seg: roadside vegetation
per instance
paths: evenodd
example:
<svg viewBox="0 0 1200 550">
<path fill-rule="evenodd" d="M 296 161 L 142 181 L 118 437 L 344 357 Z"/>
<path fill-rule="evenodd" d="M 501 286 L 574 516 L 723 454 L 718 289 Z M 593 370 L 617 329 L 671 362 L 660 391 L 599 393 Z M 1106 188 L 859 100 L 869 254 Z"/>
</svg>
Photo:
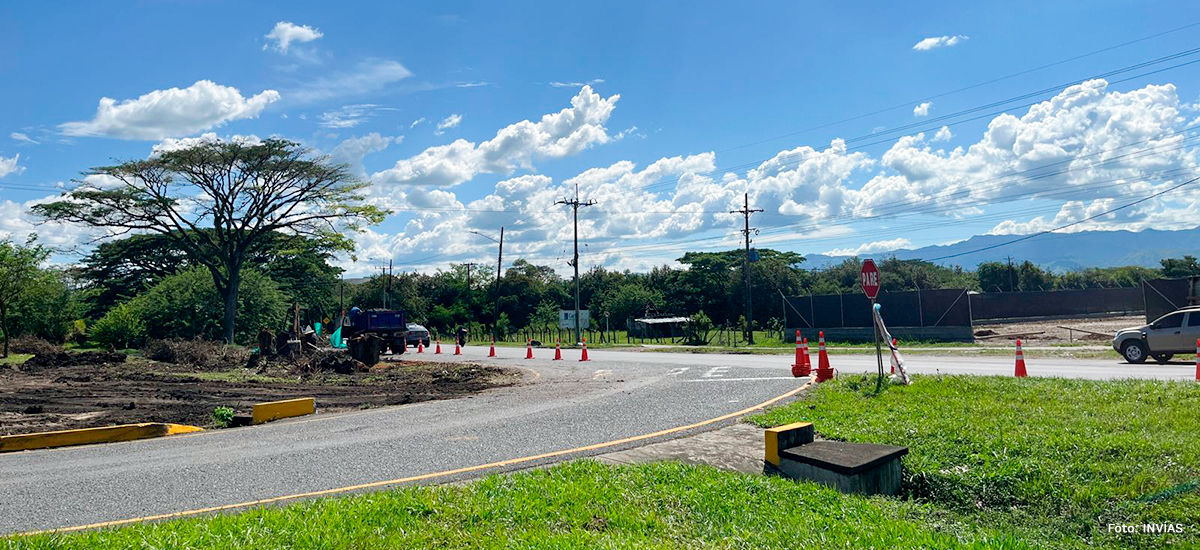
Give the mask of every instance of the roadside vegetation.
<svg viewBox="0 0 1200 550">
<path fill-rule="evenodd" d="M 1200 547 L 1200 440 L 1194 436 L 1200 432 L 1200 385 L 1185 382 L 1127 381 L 1100 382 L 1079 380 L 956 376 L 917 376 L 911 386 L 893 386 L 874 396 L 874 377 L 846 377 L 833 384 L 822 384 L 805 399 L 751 419 L 761 427 L 811 420 L 822 438 L 909 446 L 910 452 L 904 459 L 904 498 L 931 505 L 948 522 L 975 525 L 1008 533 L 1037 547 Z M 1117 535 L 1108 532 L 1108 524 L 1181 524 L 1187 533 L 1160 535 Z"/>
<path fill-rule="evenodd" d="M 919 523 L 927 507 L 906 502 L 845 496 L 821 486 L 778 478 L 727 474 L 711 468 L 668 464 L 610 467 L 587 460 L 542 470 L 489 478 L 462 486 L 408 487 L 379 493 L 299 503 L 280 508 L 255 509 L 244 513 L 175 521 L 76 534 L 45 535 L 9 540 L 10 549 L 224 548 L 680 548 L 715 547 L 730 548 L 995 548 L 1006 549 L 1033 548 L 997 532 L 965 526 L 952 533 Z"/>
<path fill-rule="evenodd" d="M 1114 382 L 955 376 L 918 376 L 910 387 L 894 386 L 875 396 L 871 377 L 847 377 L 818 387 L 801 400 L 749 419 L 762 427 L 803 420 L 814 422 L 822 438 L 908 445 L 901 497 L 847 496 L 815 484 L 776 477 L 727 473 L 710 468 L 666 463 L 614 467 L 583 460 L 529 472 L 491 476 L 468 484 L 401 488 L 375 493 L 310 501 L 227 514 L 71 534 L 52 534 L 9 539 L 9 548 L 279 548 L 283 547 L 376 548 L 604 547 L 609 548 L 972 548 L 976 549 L 1196 547 L 1200 542 L 1200 486 L 1200 442 L 1194 436 L 1200 429 L 1200 386 L 1186 383 L 1118 381 Z M 1180 524 L 1189 531 L 1181 534 L 1113 534 L 1107 524 Z"/>
</svg>

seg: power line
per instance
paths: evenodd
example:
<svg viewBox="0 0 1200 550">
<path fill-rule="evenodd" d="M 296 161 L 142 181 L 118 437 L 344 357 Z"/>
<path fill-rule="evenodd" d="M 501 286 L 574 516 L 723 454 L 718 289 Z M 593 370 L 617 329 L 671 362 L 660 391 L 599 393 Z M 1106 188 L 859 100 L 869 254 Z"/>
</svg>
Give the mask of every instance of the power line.
<svg viewBox="0 0 1200 550">
<path fill-rule="evenodd" d="M 852 146 L 850 144 L 927 124 L 930 120 L 923 120 L 899 128 L 852 137 L 844 140 L 847 145 L 846 151 L 859 150 L 872 146 L 893 141 L 895 136 Z M 1098 75 L 1077 80 L 1064 86 L 1069 87 L 1106 75 L 1112 75 L 1200 53 L 1200 48 L 1186 50 Z M 958 112 L 932 119 L 936 121 L 944 121 L 994 106 L 1001 105 L 1044 94 L 1061 89 L 1061 86 L 1044 89 L 1032 94 L 1024 94 L 986 105 L 969 108 Z M 1035 105 L 1042 101 L 1034 101 L 1009 107 L 962 120 L 924 128 L 913 133 L 929 132 L 937 130 L 942 126 L 951 127 Z M 711 176 L 720 173 L 747 174 L 764 163 L 776 159 L 779 155 L 702 173 L 688 174 L 692 176 L 706 175 Z M 1108 82 L 1109 85 L 1118 84 L 1194 64 L 1200 63 L 1198 59 L 1117 80 Z M 634 190 L 645 190 L 680 183 L 686 175 L 623 190 L 622 194 Z M 780 165 L 801 164 L 803 158 L 793 162 L 781 162 Z M 1079 90 L 1069 95 L 1077 95 L 1084 90 Z"/>
<path fill-rule="evenodd" d="M 810 127 L 770 138 L 717 151 L 719 153 L 726 152 L 781 139 L 857 120 L 903 108 L 999 82 L 1019 76 L 1035 72 L 1127 46 L 1194 27 L 1200 26 L 1200 21 L 1140 38 L 1043 65 L 949 91 L 940 93 L 878 110 L 828 123 Z"/>
<path fill-rule="evenodd" d="M 745 225 L 743 232 L 745 239 L 745 255 L 743 265 L 744 299 L 745 319 L 745 329 L 746 340 L 749 345 L 754 345 L 752 318 L 752 306 L 750 294 L 751 290 L 750 279 L 750 237 L 752 229 L 749 224 L 750 214 L 764 211 L 760 209 L 751 209 L 749 205 L 748 193 L 744 193 L 744 205 L 742 209 L 728 212 L 732 214 L 740 213 L 744 215 Z M 754 227 L 753 231 L 757 234 L 758 230 Z"/>
<path fill-rule="evenodd" d="M 572 263 L 574 270 L 575 335 L 575 340 L 577 344 L 581 343 L 580 324 L 580 293 L 579 270 L 579 251 L 578 244 L 579 240 L 578 225 L 578 212 L 580 207 L 588 207 L 597 203 L 594 200 L 580 201 L 579 194 L 578 184 L 576 184 L 575 197 L 571 199 L 564 198 L 555 202 L 555 204 L 571 205 L 573 211 L 574 237 L 574 257 Z"/>
<path fill-rule="evenodd" d="M 1029 235 L 1003 243 L 996 244 L 965 252 L 935 258 L 924 261 L 932 262 L 966 255 L 1010 245 L 1080 224 L 1136 205 L 1166 194 L 1200 180 L 1199 176 L 1183 183 L 1126 204 L 1074 222 L 1051 229 Z"/>
</svg>

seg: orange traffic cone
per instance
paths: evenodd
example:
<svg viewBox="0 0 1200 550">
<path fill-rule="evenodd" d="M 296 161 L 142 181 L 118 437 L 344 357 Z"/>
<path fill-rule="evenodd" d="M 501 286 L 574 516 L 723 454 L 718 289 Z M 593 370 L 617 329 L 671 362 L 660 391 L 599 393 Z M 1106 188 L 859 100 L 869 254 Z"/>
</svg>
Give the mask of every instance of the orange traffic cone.
<svg viewBox="0 0 1200 550">
<path fill-rule="evenodd" d="M 817 383 L 832 380 L 834 376 L 833 370 L 830 364 L 826 349 L 826 346 L 823 331 L 819 332 L 819 361 L 816 376 Z"/>
<path fill-rule="evenodd" d="M 588 355 L 586 343 L 586 336 L 582 340 L 582 350 L 580 362 L 589 360 Z"/>
<path fill-rule="evenodd" d="M 896 365 L 894 360 L 892 360 L 891 363 L 891 370 L 890 374 L 895 374 L 895 369 Z M 893 338 L 892 343 L 892 347 L 894 348 L 898 348 L 898 340 L 895 338 Z"/>
<path fill-rule="evenodd" d="M 812 365 L 807 338 L 803 338 L 803 363 L 800 374 L 803 377 L 811 376 L 812 370 Z"/>
<path fill-rule="evenodd" d="M 456 343 L 454 355 L 461 355 L 461 347 L 456 338 Z"/>
<path fill-rule="evenodd" d="M 424 353 L 424 348 L 421 342 L 419 341 L 418 340 L 417 353 Z"/>
<path fill-rule="evenodd" d="M 1027 372 L 1020 339 L 1016 339 L 1016 354 L 1015 377 L 1027 377 Z"/>
<path fill-rule="evenodd" d="M 440 340 L 436 341 L 435 354 L 440 354 L 442 353 L 440 345 Z"/>
<path fill-rule="evenodd" d="M 493 337 L 491 344 L 488 357 L 495 357 L 496 355 L 495 344 L 495 340 Z"/>
<path fill-rule="evenodd" d="M 799 377 L 804 376 L 802 373 L 804 364 L 804 360 L 801 337 L 801 331 L 796 329 L 795 354 L 795 360 L 791 370 L 794 377 Z"/>
<path fill-rule="evenodd" d="M 1200 382 L 1200 339 L 1197 339 L 1197 343 L 1196 366 L 1196 380 Z"/>
<path fill-rule="evenodd" d="M 555 355 L 553 360 L 562 360 L 561 349 L 561 340 L 557 340 L 556 343 Z"/>
<path fill-rule="evenodd" d="M 532 347 L 532 342 L 530 339 L 527 343 L 527 353 L 525 358 L 528 359 L 533 359 L 534 357 Z"/>
</svg>

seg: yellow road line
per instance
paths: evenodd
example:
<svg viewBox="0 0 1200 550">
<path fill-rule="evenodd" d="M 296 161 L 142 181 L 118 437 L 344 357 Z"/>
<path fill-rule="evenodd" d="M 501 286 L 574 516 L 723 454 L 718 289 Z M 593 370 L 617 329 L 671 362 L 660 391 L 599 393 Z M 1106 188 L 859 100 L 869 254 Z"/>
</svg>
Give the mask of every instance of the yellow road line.
<svg viewBox="0 0 1200 550">
<path fill-rule="evenodd" d="M 157 520 L 174 519 L 209 513 L 257 506 L 291 500 L 317 497 L 419 481 L 524 463 L 571 454 L 606 448 L 698 428 L 744 415 L 766 407 L 793 396 L 813 384 L 809 381 L 797 388 L 758 404 L 738 411 L 692 424 L 595 444 L 484 464 L 407 477 L 330 489 L 306 492 L 251 501 L 176 512 L 53 529 L 17 533 L 12 536 L 26 536 L 51 533 L 60 533 L 118 526 Z"/>
</svg>

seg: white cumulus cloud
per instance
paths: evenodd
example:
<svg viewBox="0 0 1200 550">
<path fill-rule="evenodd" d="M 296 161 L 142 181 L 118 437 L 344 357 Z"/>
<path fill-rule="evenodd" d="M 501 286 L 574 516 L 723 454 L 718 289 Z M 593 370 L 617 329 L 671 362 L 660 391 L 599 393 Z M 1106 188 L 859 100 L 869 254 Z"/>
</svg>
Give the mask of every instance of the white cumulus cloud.
<svg viewBox="0 0 1200 550">
<path fill-rule="evenodd" d="M 174 88 L 153 91 L 133 100 L 120 101 L 106 97 L 101 99 L 95 116 L 91 121 L 68 122 L 58 126 L 64 134 L 74 136 L 96 136 L 123 139 L 152 140 L 189 135 L 216 127 L 231 121 L 257 117 L 267 105 L 278 100 L 281 94 L 274 90 L 267 90 L 246 99 L 236 88 L 221 85 L 202 79 L 186 89 Z"/>
<path fill-rule="evenodd" d="M 917 43 L 912 48 L 913 50 L 924 51 L 930 50 L 941 47 L 947 47 L 954 46 L 969 39 L 969 36 L 959 35 L 945 35 L 943 36 L 925 38 Z"/>
<path fill-rule="evenodd" d="M 338 144 L 330 153 L 330 158 L 335 162 L 348 164 L 358 176 L 363 177 L 367 174 L 362 164 L 363 158 L 369 154 L 382 151 L 393 143 L 398 143 L 403 140 L 403 136 L 384 136 L 376 132 L 373 132 L 364 136 L 347 139 Z"/>
<path fill-rule="evenodd" d="M 452 186 L 469 180 L 479 173 L 510 173 L 518 168 L 531 169 L 534 158 L 557 158 L 576 154 L 595 144 L 608 143 L 611 139 L 604 126 L 621 96 L 615 95 L 605 99 L 585 85 L 571 101 L 571 106 L 555 113 L 545 115 L 537 122 L 524 120 L 500 129 L 492 139 L 478 144 L 459 139 L 450 144 L 432 147 L 415 156 L 398 161 L 393 168 L 372 174 L 371 179 L 377 183 L 411 185 Z"/>
<path fill-rule="evenodd" d="M 928 102 L 924 102 L 914 107 L 913 112 L 914 116 L 919 117 L 923 117 L 928 116 L 932 104 Z"/>
<path fill-rule="evenodd" d="M 24 167 L 18 165 L 19 158 L 20 154 L 17 154 L 11 158 L 7 158 L 0 156 L 0 177 L 5 177 L 9 175 L 19 175 L 24 171 Z"/>
<path fill-rule="evenodd" d="M 318 29 L 305 25 L 298 25 L 285 21 L 277 22 L 272 31 L 264 37 L 274 42 L 273 44 L 264 44 L 263 50 L 272 48 L 282 53 L 286 53 L 292 43 L 308 43 L 324 36 Z"/>
<path fill-rule="evenodd" d="M 834 256 L 856 256 L 866 254 L 892 251 L 904 248 L 911 247 L 912 243 L 908 238 L 897 238 L 889 240 L 872 242 L 863 244 L 855 248 L 842 248 L 834 249 L 824 252 L 825 255 Z"/>
</svg>

